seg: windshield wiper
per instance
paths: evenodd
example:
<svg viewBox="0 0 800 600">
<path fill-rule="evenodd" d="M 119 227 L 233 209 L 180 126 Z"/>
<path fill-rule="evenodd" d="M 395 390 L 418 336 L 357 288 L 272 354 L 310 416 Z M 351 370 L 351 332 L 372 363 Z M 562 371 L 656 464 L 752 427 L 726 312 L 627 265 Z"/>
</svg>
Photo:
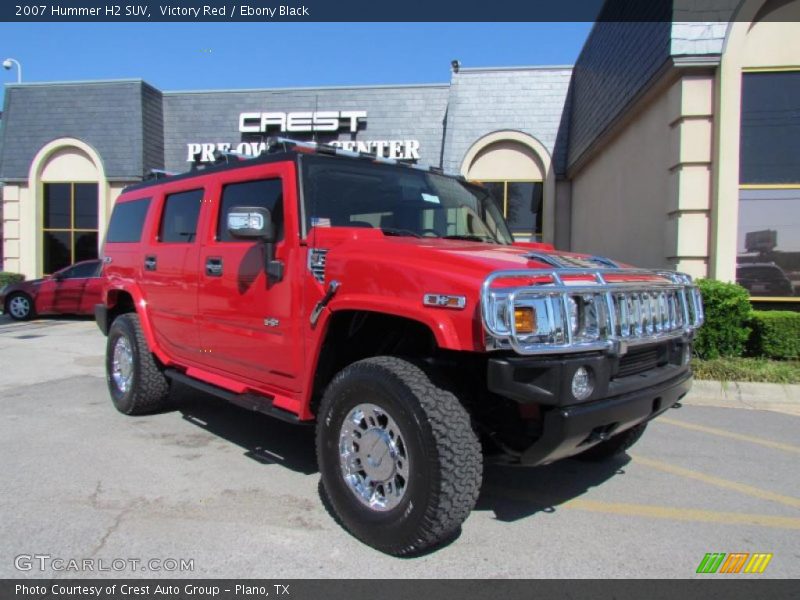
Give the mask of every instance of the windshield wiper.
<svg viewBox="0 0 800 600">
<path fill-rule="evenodd" d="M 386 227 L 381 227 L 381 231 L 386 235 L 395 236 L 410 236 L 418 238 L 422 237 L 421 235 L 413 231 L 406 229 Z"/>
<path fill-rule="evenodd" d="M 497 243 L 496 241 L 488 237 L 483 237 L 475 235 L 461 234 L 454 235 L 449 235 L 441 236 L 442 239 L 460 240 L 493 243 Z"/>
</svg>

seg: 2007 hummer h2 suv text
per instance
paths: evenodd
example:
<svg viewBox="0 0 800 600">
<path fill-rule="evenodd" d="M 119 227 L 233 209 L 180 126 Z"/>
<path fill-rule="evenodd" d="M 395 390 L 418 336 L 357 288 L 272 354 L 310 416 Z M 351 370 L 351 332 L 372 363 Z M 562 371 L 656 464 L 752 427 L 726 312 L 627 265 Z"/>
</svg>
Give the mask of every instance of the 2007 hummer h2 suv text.
<svg viewBox="0 0 800 600">
<path fill-rule="evenodd" d="M 173 380 L 193 386 L 242 406 L 291 422 L 316 422 L 316 451 L 325 497 L 345 528 L 365 543 L 393 555 L 415 553 L 451 537 L 475 506 L 485 460 L 536 466 L 571 456 L 597 460 L 624 451 L 640 437 L 648 421 L 676 404 L 691 387 L 690 357 L 693 332 L 703 323 L 700 295 L 687 275 L 628 268 L 605 258 L 557 252 L 547 244 L 515 243 L 493 198 L 481 187 L 441 172 L 316 144 L 277 140 L 258 158 L 220 157 L 219 164 L 130 186 L 116 202 L 103 251 L 105 283 L 104 302 L 96 307 L 97 324 L 107 336 L 107 379 L 114 405 L 126 415 L 164 409 Z"/>
</svg>

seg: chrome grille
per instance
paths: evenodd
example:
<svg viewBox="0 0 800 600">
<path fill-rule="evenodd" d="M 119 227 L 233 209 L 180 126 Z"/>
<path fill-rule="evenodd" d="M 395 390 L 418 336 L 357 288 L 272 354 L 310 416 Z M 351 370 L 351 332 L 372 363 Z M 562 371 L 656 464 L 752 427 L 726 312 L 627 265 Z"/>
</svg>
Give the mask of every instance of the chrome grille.
<svg viewBox="0 0 800 600">
<path fill-rule="evenodd" d="M 703 322 L 702 302 L 699 291 L 688 275 L 672 272 L 625 269 L 572 269 L 559 269 L 498 271 L 487 277 L 483 283 L 481 295 L 481 312 L 489 349 L 511 348 L 521 354 L 565 353 L 579 351 L 603 350 L 623 354 L 631 346 L 657 342 L 666 339 L 691 335 Z M 514 315 L 518 307 L 532 311 L 535 325 L 533 331 L 517 332 Z"/>
<path fill-rule="evenodd" d="M 320 249 L 316 248 L 310 250 L 308 256 L 308 267 L 315 279 L 320 283 L 324 283 L 325 279 L 326 259 L 328 251 L 327 249 Z"/>
<path fill-rule="evenodd" d="M 624 339 L 642 337 L 683 330 L 685 316 L 682 309 L 682 300 L 683 290 L 670 290 L 664 291 L 652 290 L 654 291 L 628 292 L 612 294 L 612 301 L 614 308 L 616 325 L 614 335 Z"/>
</svg>

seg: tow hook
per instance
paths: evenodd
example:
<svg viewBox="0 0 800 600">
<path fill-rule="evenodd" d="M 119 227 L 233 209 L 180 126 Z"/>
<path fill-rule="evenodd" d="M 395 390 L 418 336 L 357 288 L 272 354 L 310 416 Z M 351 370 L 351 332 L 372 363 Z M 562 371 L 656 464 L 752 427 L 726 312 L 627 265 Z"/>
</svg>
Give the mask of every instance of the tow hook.
<svg viewBox="0 0 800 600">
<path fill-rule="evenodd" d="M 328 304 L 336 293 L 340 286 L 339 282 L 333 279 L 330 283 L 325 295 L 321 298 L 312 311 L 310 315 L 310 323 L 313 328 L 315 326 L 323 310 Z"/>
</svg>

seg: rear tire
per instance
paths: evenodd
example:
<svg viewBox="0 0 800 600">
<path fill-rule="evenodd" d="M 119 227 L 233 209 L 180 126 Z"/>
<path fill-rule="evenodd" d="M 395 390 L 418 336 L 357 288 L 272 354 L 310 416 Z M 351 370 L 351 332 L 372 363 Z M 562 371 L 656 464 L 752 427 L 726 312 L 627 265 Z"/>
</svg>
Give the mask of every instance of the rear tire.
<svg viewBox="0 0 800 600">
<path fill-rule="evenodd" d="M 10 315 L 12 319 L 19 321 L 26 321 L 34 318 L 36 313 L 33 299 L 27 294 L 20 292 L 10 295 L 6 301 L 4 309 L 6 313 Z"/>
<path fill-rule="evenodd" d="M 323 488 L 332 509 L 345 529 L 361 541 L 385 553 L 398 556 L 415 553 L 453 538 L 476 504 L 482 477 L 481 448 L 467 412 L 453 393 L 435 385 L 419 367 L 396 357 L 376 357 L 357 362 L 347 367 L 336 376 L 326 390 L 317 415 L 317 455 Z"/>
<path fill-rule="evenodd" d="M 106 378 L 114 406 L 121 412 L 128 415 L 139 415 L 163 410 L 167 404 L 170 389 L 169 382 L 150 351 L 144 336 L 138 316 L 134 313 L 126 313 L 115 319 L 109 330 L 106 353 Z"/>
<path fill-rule="evenodd" d="M 592 462 L 598 462 L 603 461 L 624 453 L 640 439 L 647 427 L 647 423 L 642 423 L 617 435 L 613 436 L 609 439 L 596 445 L 580 454 L 574 457 L 580 460 Z"/>
</svg>

